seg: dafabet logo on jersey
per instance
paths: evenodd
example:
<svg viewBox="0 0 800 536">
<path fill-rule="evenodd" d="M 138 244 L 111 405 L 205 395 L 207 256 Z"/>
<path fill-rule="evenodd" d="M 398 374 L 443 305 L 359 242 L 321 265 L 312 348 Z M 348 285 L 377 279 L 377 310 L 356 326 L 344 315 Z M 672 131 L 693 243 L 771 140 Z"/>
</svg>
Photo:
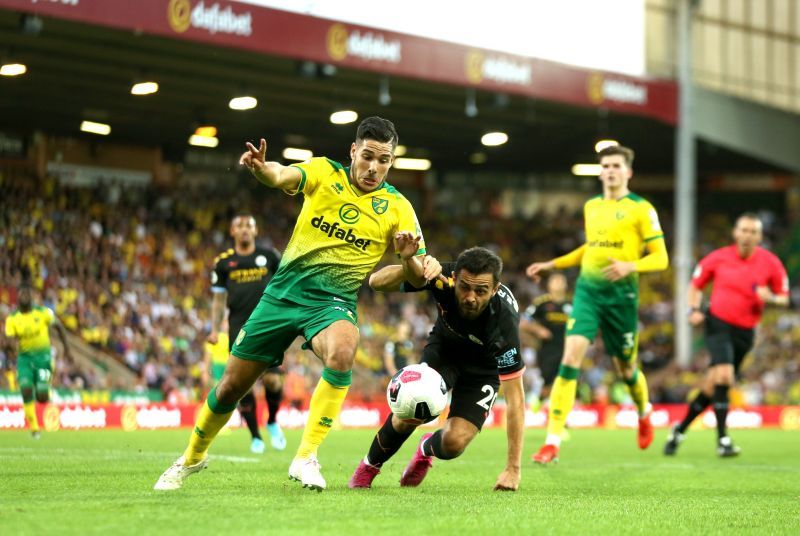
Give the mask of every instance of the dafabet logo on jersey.
<svg viewBox="0 0 800 536">
<path fill-rule="evenodd" d="M 363 251 L 371 244 L 371 240 L 357 237 L 350 228 L 345 229 L 340 226 L 338 222 L 330 223 L 324 220 L 324 216 L 317 216 L 311 219 L 311 225 L 327 235 L 329 237 L 334 237 L 347 243 L 355 246 Z M 357 216 L 353 222 L 348 222 L 342 218 L 348 223 L 354 223 L 358 218 Z M 340 210 L 340 217 L 342 215 Z"/>
</svg>

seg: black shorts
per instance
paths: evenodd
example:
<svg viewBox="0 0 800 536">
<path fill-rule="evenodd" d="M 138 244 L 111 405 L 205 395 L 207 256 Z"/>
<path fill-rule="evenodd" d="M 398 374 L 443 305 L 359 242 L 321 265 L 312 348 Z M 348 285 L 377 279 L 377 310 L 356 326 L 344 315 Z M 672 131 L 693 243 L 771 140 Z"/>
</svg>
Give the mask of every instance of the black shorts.
<svg viewBox="0 0 800 536">
<path fill-rule="evenodd" d="M 563 346 L 557 345 L 553 347 L 548 347 L 545 343 L 536 354 L 536 364 L 540 370 L 545 386 L 551 386 L 554 382 L 559 370 L 563 354 Z"/>
<path fill-rule="evenodd" d="M 755 330 L 734 326 L 707 312 L 705 323 L 705 342 L 711 357 L 711 365 L 732 364 L 737 374 L 742 361 L 753 346 Z"/>
<path fill-rule="evenodd" d="M 448 388 L 452 390 L 450 410 L 447 418 L 460 417 L 472 423 L 480 430 L 488 416 L 492 406 L 495 401 L 500 384 L 499 374 L 496 369 L 472 367 L 464 367 L 465 356 L 457 351 L 450 352 L 444 351 L 445 345 L 435 342 L 430 342 L 423 350 L 421 362 L 429 365 L 441 374 Z"/>
</svg>

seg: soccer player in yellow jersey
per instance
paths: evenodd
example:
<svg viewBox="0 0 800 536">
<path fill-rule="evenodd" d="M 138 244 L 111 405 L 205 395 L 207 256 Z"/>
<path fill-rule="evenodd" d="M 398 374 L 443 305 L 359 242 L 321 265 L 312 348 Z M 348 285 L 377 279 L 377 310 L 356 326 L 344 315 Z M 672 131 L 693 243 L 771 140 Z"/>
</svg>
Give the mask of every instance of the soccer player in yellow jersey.
<svg viewBox="0 0 800 536">
<path fill-rule="evenodd" d="M 5 325 L 5 334 L 8 339 L 18 341 L 17 362 L 18 382 L 23 400 L 25 414 L 32 436 L 36 439 L 40 438 L 39 425 L 34 402 L 48 403 L 53 370 L 53 360 L 49 332 L 51 328 L 56 329 L 63 345 L 66 359 L 71 359 L 63 326 L 59 322 L 52 310 L 46 307 L 34 305 L 31 288 L 23 284 L 18 293 L 19 309 L 8 316 Z"/>
<path fill-rule="evenodd" d="M 527 275 L 536 281 L 543 271 L 580 266 L 580 275 L 576 285 L 572 313 L 568 320 L 564 351 L 559 371 L 551 392 L 546 444 L 532 457 L 536 463 L 547 464 L 558 461 L 561 436 L 575 399 L 577 379 L 583 357 L 600 328 L 605 347 L 630 390 L 639 414 L 638 444 L 641 449 L 647 448 L 653 440 L 653 430 L 649 419 L 650 407 L 645 376 L 637 366 L 638 320 L 638 273 L 667 269 L 668 259 L 664 238 L 655 209 L 649 202 L 629 190 L 634 152 L 627 147 L 613 146 L 599 152 L 603 194 L 588 200 L 584 207 L 586 242 L 574 251 L 546 262 L 535 262 L 527 268 Z"/>
<path fill-rule="evenodd" d="M 362 120 L 350 149 L 351 164 L 347 166 L 326 158 L 313 158 L 305 163 L 286 166 L 266 160 L 267 142 L 262 138 L 258 148 L 249 143 L 240 161 L 261 183 L 291 195 L 304 194 L 303 206 L 277 272 L 270 281 L 259 303 L 236 337 L 222 378 L 200 411 L 186 451 L 160 478 L 154 489 L 167 490 L 180 488 L 188 476 L 206 467 L 208 445 L 227 421 L 239 400 L 267 368 L 280 365 L 285 351 L 297 336 L 305 337 L 304 347 L 313 351 L 324 364 L 323 374 L 311 397 L 308 419 L 298 451 L 289 468 L 289 477 L 310 489 L 323 490 L 326 486 L 317 457 L 317 451 L 339 413 L 351 382 L 352 368 L 359 339 L 356 312 L 356 295 L 363 281 L 390 246 L 398 254 L 407 281 L 419 288 L 426 284 L 425 247 L 412 205 L 386 180 L 398 141 L 397 132 L 390 121 L 377 117 Z"/>
</svg>

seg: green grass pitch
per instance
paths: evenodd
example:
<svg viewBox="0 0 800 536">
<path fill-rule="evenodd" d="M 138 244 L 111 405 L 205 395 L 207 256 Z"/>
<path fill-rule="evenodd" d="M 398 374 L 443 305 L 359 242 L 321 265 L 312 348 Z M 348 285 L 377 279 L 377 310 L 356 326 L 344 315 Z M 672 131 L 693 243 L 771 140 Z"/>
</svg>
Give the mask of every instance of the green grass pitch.
<svg viewBox="0 0 800 536">
<path fill-rule="evenodd" d="M 374 535 L 391 534 L 674 534 L 800 534 L 800 433 L 774 430 L 734 431 L 733 436 L 744 452 L 738 459 L 717 459 L 714 450 L 714 434 L 710 431 L 691 432 L 676 458 L 665 458 L 660 452 L 667 431 L 661 430 L 649 451 L 638 451 L 633 431 L 577 430 L 562 448 L 560 465 L 544 468 L 533 466 L 529 458 L 544 436 L 543 430 L 527 430 L 521 489 L 516 494 L 490 490 L 505 463 L 505 431 L 492 428 L 481 433 L 460 459 L 437 462 L 420 488 L 400 489 L 398 479 L 421 433 L 416 433 L 377 478 L 371 490 L 349 490 L 346 482 L 374 436 L 371 430 L 332 430 L 319 455 L 329 487 L 323 494 L 305 490 L 285 476 L 301 432 L 288 430 L 289 448 L 284 453 L 271 450 L 260 456 L 249 453 L 249 435 L 242 429 L 217 439 L 211 450 L 210 468 L 191 477 L 184 488 L 175 492 L 156 492 L 151 489 L 161 472 L 182 452 L 189 431 L 64 431 L 45 434 L 36 442 L 24 431 L 0 432 L 0 534 L 318 534 Z"/>
</svg>

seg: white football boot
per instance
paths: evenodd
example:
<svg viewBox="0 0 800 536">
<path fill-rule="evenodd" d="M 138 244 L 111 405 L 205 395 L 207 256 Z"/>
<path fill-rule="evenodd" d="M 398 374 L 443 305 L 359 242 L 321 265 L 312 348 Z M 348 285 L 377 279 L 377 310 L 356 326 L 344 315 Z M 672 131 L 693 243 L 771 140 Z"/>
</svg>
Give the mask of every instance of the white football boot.
<svg viewBox="0 0 800 536">
<path fill-rule="evenodd" d="M 307 459 L 295 458 L 290 465 L 288 474 L 290 479 L 301 483 L 303 487 L 319 491 L 320 492 L 326 488 L 326 482 L 321 473 L 321 466 L 315 456 L 312 455 Z"/>
<path fill-rule="evenodd" d="M 154 486 L 153 490 L 160 490 L 164 491 L 180 489 L 189 476 L 204 469 L 208 466 L 208 454 L 201 461 L 194 465 L 188 466 L 184 465 L 185 461 L 184 455 L 177 459 L 161 476 Z"/>
</svg>

